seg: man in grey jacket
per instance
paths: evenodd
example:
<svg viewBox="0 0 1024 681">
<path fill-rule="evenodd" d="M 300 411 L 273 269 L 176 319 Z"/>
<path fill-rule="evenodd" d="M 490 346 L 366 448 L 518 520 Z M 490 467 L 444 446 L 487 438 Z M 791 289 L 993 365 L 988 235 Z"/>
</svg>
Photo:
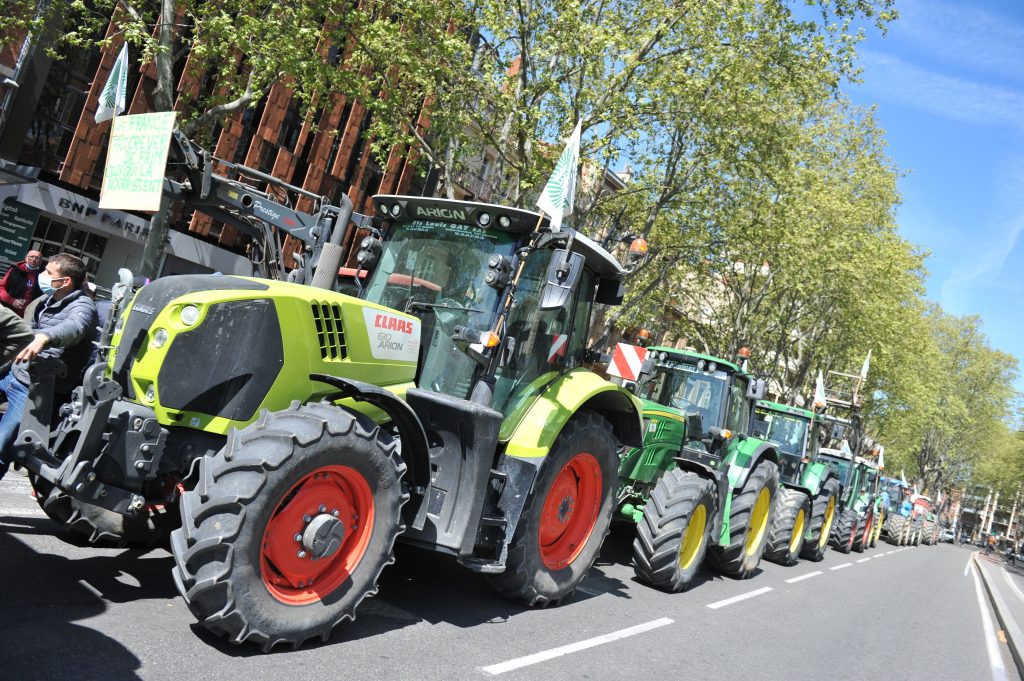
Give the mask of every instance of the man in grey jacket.
<svg viewBox="0 0 1024 681">
<path fill-rule="evenodd" d="M 8 451 L 17 434 L 28 396 L 29 384 L 28 363 L 37 357 L 48 358 L 60 358 L 68 367 L 67 377 L 57 382 L 55 396 L 66 396 L 81 379 L 92 352 L 92 346 L 97 336 L 98 319 L 93 300 L 82 291 L 86 275 L 86 267 L 82 260 L 70 254 L 58 254 L 49 260 L 45 271 L 39 274 L 38 283 L 46 299 L 35 311 L 32 327 L 34 339 L 18 353 L 11 368 L 0 375 L 0 390 L 7 396 L 8 408 L 0 421 L 0 479 L 6 472 L 10 463 Z"/>
</svg>

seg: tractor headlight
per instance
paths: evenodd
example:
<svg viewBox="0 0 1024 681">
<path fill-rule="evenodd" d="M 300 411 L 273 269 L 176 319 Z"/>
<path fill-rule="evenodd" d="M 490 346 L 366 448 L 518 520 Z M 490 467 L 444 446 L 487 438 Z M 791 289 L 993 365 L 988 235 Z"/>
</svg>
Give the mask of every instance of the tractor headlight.
<svg viewBox="0 0 1024 681">
<path fill-rule="evenodd" d="M 154 384 L 150 384 L 146 390 L 144 396 L 146 401 L 150 403 L 155 402 L 155 388 Z"/>
<path fill-rule="evenodd" d="M 155 348 L 162 348 L 166 343 L 169 336 L 167 330 L 163 328 L 158 328 L 153 334 L 151 342 L 151 346 Z"/>
<path fill-rule="evenodd" d="M 180 312 L 181 322 L 187 326 L 192 326 L 196 324 L 199 319 L 200 313 L 199 308 L 194 305 L 186 305 Z"/>
</svg>

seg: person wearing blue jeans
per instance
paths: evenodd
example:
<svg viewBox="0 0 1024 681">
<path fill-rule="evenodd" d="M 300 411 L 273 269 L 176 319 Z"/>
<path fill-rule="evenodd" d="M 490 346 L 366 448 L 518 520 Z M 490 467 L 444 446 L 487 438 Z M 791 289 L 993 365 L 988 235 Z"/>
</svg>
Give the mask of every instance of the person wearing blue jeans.
<svg viewBox="0 0 1024 681">
<path fill-rule="evenodd" d="M 70 254 L 58 254 L 49 260 L 45 271 L 38 276 L 38 283 L 46 298 L 36 309 L 32 323 L 33 340 L 17 354 L 11 367 L 0 374 L 0 389 L 7 397 L 8 407 L 0 422 L 0 479 L 6 473 L 10 464 L 9 451 L 17 435 L 28 396 L 30 381 L 27 365 L 35 358 L 60 358 L 68 368 L 66 377 L 57 381 L 55 388 L 55 397 L 67 396 L 80 380 L 92 354 L 93 342 L 97 336 L 98 319 L 94 303 L 82 290 L 87 268 L 82 260 Z"/>
</svg>

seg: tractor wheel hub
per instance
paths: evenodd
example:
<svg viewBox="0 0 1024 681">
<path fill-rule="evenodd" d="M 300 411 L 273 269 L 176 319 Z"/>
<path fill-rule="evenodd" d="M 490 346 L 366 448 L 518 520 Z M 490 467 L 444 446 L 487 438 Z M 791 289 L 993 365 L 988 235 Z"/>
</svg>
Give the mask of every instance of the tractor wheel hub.
<svg viewBox="0 0 1024 681">
<path fill-rule="evenodd" d="M 570 496 L 566 496 L 560 502 L 558 510 L 558 521 L 563 524 L 567 523 L 573 512 L 574 508 L 574 499 Z"/>
<path fill-rule="evenodd" d="M 301 542 L 303 546 L 315 560 L 330 557 L 339 549 L 345 539 L 345 526 L 337 517 L 327 513 L 323 513 L 312 518 L 303 531 Z"/>
</svg>

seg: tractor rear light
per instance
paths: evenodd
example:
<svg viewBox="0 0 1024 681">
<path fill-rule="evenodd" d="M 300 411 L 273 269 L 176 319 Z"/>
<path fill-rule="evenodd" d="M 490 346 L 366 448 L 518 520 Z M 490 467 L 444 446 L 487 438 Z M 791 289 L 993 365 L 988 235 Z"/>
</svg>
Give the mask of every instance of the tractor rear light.
<svg viewBox="0 0 1024 681">
<path fill-rule="evenodd" d="M 168 339 L 169 335 L 166 329 L 162 328 L 158 328 L 154 333 L 151 340 L 151 346 L 155 348 L 160 348 L 164 346 Z"/>
<path fill-rule="evenodd" d="M 198 307 L 194 305 L 188 305 L 183 307 L 180 313 L 180 318 L 183 324 L 187 326 L 194 326 L 198 321 L 200 316 L 200 312 Z"/>
</svg>

